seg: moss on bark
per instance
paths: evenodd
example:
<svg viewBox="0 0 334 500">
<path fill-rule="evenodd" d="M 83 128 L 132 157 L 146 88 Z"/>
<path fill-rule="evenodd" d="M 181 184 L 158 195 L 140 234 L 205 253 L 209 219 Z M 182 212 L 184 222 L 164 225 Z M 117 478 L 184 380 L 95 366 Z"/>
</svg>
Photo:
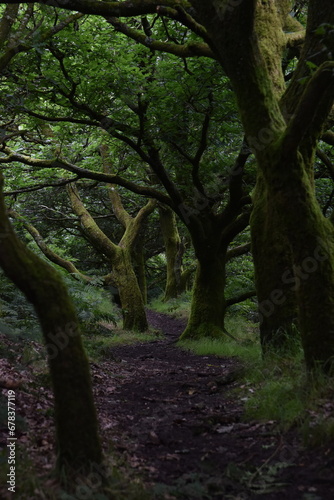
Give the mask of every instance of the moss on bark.
<svg viewBox="0 0 334 500">
<path fill-rule="evenodd" d="M 166 267 L 167 273 L 165 291 L 163 300 L 167 301 L 178 296 L 184 289 L 184 280 L 182 280 L 182 268 L 181 264 L 182 260 L 182 245 L 177 226 L 175 214 L 170 208 L 159 206 L 160 225 L 165 246 L 166 258 Z"/>
<path fill-rule="evenodd" d="M 132 254 L 133 266 L 135 274 L 137 278 L 139 288 L 141 292 L 144 305 L 148 304 L 147 303 L 147 281 L 146 277 L 145 256 L 144 247 L 142 238 L 139 238 L 134 247 Z"/>
<path fill-rule="evenodd" d="M 252 253 L 255 271 L 255 282 L 259 306 L 260 336 L 264 353 L 268 349 L 289 347 L 291 337 L 296 337 L 297 307 L 296 297 L 293 287 L 293 275 L 292 256 L 281 219 L 276 217 L 275 200 L 269 196 L 262 176 L 259 173 L 253 199 L 253 208 L 251 219 Z"/>
<path fill-rule="evenodd" d="M 206 257 L 202 257 L 198 262 L 193 289 L 190 315 L 186 329 L 181 335 L 181 339 L 195 339 L 204 337 L 219 338 L 224 338 L 224 320 L 226 308 L 224 291 L 225 287 L 225 262 L 226 254 L 214 255 L 209 251 Z"/>
<path fill-rule="evenodd" d="M 268 182 L 269 196 L 273 198 L 276 214 L 282 218 L 286 234 L 291 248 L 294 270 L 290 283 L 297 296 L 299 326 L 305 355 L 306 365 L 310 370 L 319 365 L 327 372 L 333 372 L 334 360 L 334 230 L 332 224 L 323 216 L 314 192 L 313 181 L 309 175 L 308 168 L 300 154 L 287 158 L 277 156 L 277 151 L 272 164 L 278 169 L 273 169 L 272 182 Z M 286 181 L 278 191 L 274 171 Z"/>
<path fill-rule="evenodd" d="M 57 272 L 46 262 L 29 250 L 16 236 L 8 220 L 1 190 L 0 209 L 0 264 L 7 275 L 24 294 L 34 306 L 40 322 L 46 347 L 55 400 L 55 416 L 58 462 L 58 468 L 77 469 L 83 468 L 88 470 L 91 462 L 100 463 L 102 458 L 96 414 L 93 399 L 88 361 L 82 344 L 79 326 L 75 311 L 64 284 Z M 4 182 L 0 175 L 1 189 Z"/>
<path fill-rule="evenodd" d="M 113 260 L 113 275 L 114 281 L 119 291 L 123 317 L 123 328 L 126 330 L 133 330 L 143 332 L 148 329 L 148 325 L 144 305 L 142 293 L 139 287 L 137 278 L 133 269 L 130 250 L 119 248 Z"/>
<path fill-rule="evenodd" d="M 98 226 L 84 206 L 78 192 L 74 184 L 67 187 L 73 210 L 79 217 L 85 232 L 93 246 L 109 258 L 112 268 L 112 279 L 119 291 L 123 317 L 123 328 L 129 330 L 144 331 L 148 329 L 143 298 L 133 267 L 131 255 L 142 222 L 147 214 L 154 208 L 148 204 L 140 210 L 136 218 L 132 218 L 127 214 L 123 214 L 126 219 L 125 223 L 126 227 L 125 233 L 118 245 L 112 242 Z"/>
</svg>

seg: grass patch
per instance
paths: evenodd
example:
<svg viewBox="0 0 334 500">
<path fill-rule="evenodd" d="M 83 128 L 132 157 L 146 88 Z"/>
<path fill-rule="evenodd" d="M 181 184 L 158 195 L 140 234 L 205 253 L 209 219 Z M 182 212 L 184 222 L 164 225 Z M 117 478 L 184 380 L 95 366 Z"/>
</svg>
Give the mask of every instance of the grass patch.
<svg viewBox="0 0 334 500">
<path fill-rule="evenodd" d="M 206 337 L 194 340 L 180 340 L 177 345 L 182 348 L 190 350 L 198 355 L 213 355 L 225 357 L 237 357 L 242 359 L 244 363 L 252 365 L 259 362 L 261 358 L 261 351 L 258 337 L 257 328 L 254 324 L 249 322 L 241 317 L 228 317 L 226 320 L 226 330 L 237 339 L 235 340 L 229 337 L 225 336 L 220 339 L 214 339 Z"/>
<path fill-rule="evenodd" d="M 189 315 L 191 300 L 191 292 L 185 292 L 178 297 L 174 299 L 164 302 L 161 297 L 152 300 L 149 305 L 150 309 L 160 313 L 168 314 L 174 317 L 179 318 L 187 319 Z"/>
<path fill-rule="evenodd" d="M 160 338 L 156 331 L 154 330 L 143 333 L 134 332 L 115 328 L 107 330 L 103 334 L 91 336 L 83 335 L 83 343 L 86 351 L 89 357 L 95 360 L 110 356 L 112 348 L 116 346 L 136 344 L 144 342 L 151 342 Z"/>
</svg>

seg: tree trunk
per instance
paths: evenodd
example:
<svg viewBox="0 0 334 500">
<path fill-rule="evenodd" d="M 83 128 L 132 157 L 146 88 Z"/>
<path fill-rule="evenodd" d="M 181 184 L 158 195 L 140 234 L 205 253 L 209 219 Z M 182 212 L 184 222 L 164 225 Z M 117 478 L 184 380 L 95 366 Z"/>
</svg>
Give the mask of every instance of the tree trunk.
<svg viewBox="0 0 334 500">
<path fill-rule="evenodd" d="M 329 28 L 334 22 L 334 12 L 331 0 L 309 0 L 308 18 L 305 43 L 299 64 L 284 98 L 280 100 L 273 85 L 265 52 L 261 46 L 261 33 L 256 27 L 257 11 L 261 6 L 280 7 L 282 2 L 240 2 L 232 8 L 225 2 L 208 1 L 205 5 L 199 0 L 190 1 L 200 15 L 210 38 L 210 47 L 214 50 L 234 88 L 248 144 L 253 148 L 258 162 L 258 166 L 265 183 L 272 210 L 273 231 L 278 220 L 282 226 L 294 267 L 294 275 L 290 277 L 297 295 L 299 325 L 305 354 L 306 365 L 310 370 L 319 365 L 326 372 L 331 372 L 334 359 L 334 294 L 333 229 L 329 221 L 324 218 L 316 199 L 310 173 L 312 169 L 317 140 L 323 131 L 323 125 L 333 105 L 334 75 L 334 65 L 333 60 L 334 40 Z M 268 10 L 265 18 L 268 30 L 275 15 L 273 11 Z M 327 241 L 328 251 L 323 253 L 322 241 Z M 277 25 L 271 35 L 274 41 L 277 30 Z M 295 99 L 286 98 L 293 92 Z M 312 73 L 309 62 L 316 68 Z M 325 31 L 319 36 L 319 27 Z M 285 1 L 283 7 L 290 5 Z"/>
<path fill-rule="evenodd" d="M 289 175 L 281 189 L 277 190 L 277 179 L 274 175 L 268 176 L 269 196 L 275 200 L 276 217 L 285 215 L 284 220 L 285 231 L 290 244 L 294 269 L 294 275 L 286 274 L 285 279 L 291 283 L 295 291 L 297 298 L 299 322 L 306 363 L 310 371 L 319 365 L 327 373 L 332 372 L 334 356 L 334 230 L 332 224 L 323 215 L 314 193 L 313 182 L 304 172 L 308 170 L 305 166 L 301 155 L 296 154 L 294 159 L 287 160 L 283 157 L 279 163 L 273 159 L 273 164 L 277 167 L 272 171 L 281 172 L 288 171 Z"/>
<path fill-rule="evenodd" d="M 112 268 L 112 276 L 113 282 L 119 291 L 123 317 L 123 329 L 130 330 L 144 331 L 148 329 L 143 299 L 133 267 L 131 255 L 133 247 L 143 220 L 152 210 L 153 205 L 149 203 L 144 207 L 142 207 L 135 218 L 131 218 L 128 214 L 121 212 L 127 220 L 126 225 L 126 230 L 121 240 L 118 245 L 114 244 L 99 227 L 82 203 L 78 191 L 74 185 L 69 185 L 67 188 L 73 210 L 78 216 L 86 234 L 94 247 L 109 258 Z"/>
<path fill-rule="evenodd" d="M 135 243 L 132 253 L 133 265 L 134 271 L 137 278 L 138 283 L 142 296 L 144 306 L 147 304 L 147 290 L 146 269 L 145 262 L 144 247 L 142 238 L 138 236 L 138 240 Z"/>
<path fill-rule="evenodd" d="M 119 291 L 123 317 L 123 328 L 126 330 L 132 330 L 140 332 L 144 332 L 148 329 L 148 325 L 144 305 L 142 293 L 139 287 L 137 278 L 133 269 L 130 250 L 119 248 L 117 251 L 112 263 L 113 269 L 113 275 L 114 281 Z"/>
<path fill-rule="evenodd" d="M 251 218 L 252 251 L 255 273 L 255 282 L 258 300 L 258 307 L 260 327 L 260 335 L 263 352 L 268 349 L 289 347 L 291 339 L 296 337 L 297 333 L 296 325 L 298 312 L 294 285 L 292 257 L 280 218 L 275 220 L 275 207 L 271 206 L 272 200 L 268 195 L 261 175 L 259 173 L 253 200 L 253 208 Z"/>
<path fill-rule="evenodd" d="M 0 210 L 0 264 L 6 274 L 25 295 L 34 306 L 40 322 L 45 342 L 55 401 L 55 415 L 58 468 L 76 469 L 89 469 L 90 462 L 101 463 L 102 455 L 98 434 L 98 427 L 92 392 L 88 361 L 83 349 L 77 316 L 64 284 L 56 271 L 48 264 L 24 246 L 14 233 L 7 216 L 2 194 L 3 179 L 0 174 L 1 189 Z"/>
<path fill-rule="evenodd" d="M 175 214 L 169 207 L 160 206 L 159 208 L 160 224 L 165 247 L 166 259 L 166 271 L 167 271 L 165 291 L 163 301 L 167 301 L 178 296 L 182 291 L 182 270 L 181 261 L 182 263 L 181 241 L 178 231 Z"/>
<path fill-rule="evenodd" d="M 181 335 L 181 339 L 196 339 L 206 337 L 219 338 L 223 338 L 225 329 L 224 324 L 224 320 L 226 307 L 224 291 L 225 287 L 225 265 L 226 253 L 213 254 L 210 249 L 206 255 L 202 255 L 198 260 L 198 264 L 195 277 L 190 315 L 186 329 Z"/>
</svg>

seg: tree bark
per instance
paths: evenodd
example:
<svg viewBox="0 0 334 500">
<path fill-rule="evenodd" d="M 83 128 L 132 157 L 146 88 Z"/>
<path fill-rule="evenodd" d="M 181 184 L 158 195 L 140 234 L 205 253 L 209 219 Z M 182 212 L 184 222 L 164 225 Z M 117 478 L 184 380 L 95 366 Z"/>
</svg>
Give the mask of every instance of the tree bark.
<svg viewBox="0 0 334 500">
<path fill-rule="evenodd" d="M 147 303 L 147 281 L 146 276 L 145 255 L 144 246 L 142 236 L 139 237 L 134 246 L 132 253 L 133 266 L 135 274 L 137 278 L 139 288 L 141 292 L 144 305 L 148 304 Z"/>
<path fill-rule="evenodd" d="M 288 99 L 286 107 L 282 106 L 271 80 L 265 56 L 259 42 L 259 34 L 255 28 L 256 10 L 263 2 L 246 0 L 228 10 L 228 0 L 217 3 L 211 0 L 204 6 L 200 0 L 191 0 L 208 31 L 212 46 L 234 87 L 248 143 L 254 150 L 270 203 L 273 215 L 272 224 L 280 220 L 288 245 L 287 251 L 291 253 L 294 269 L 295 289 L 297 297 L 299 323 L 307 367 L 311 370 L 318 365 L 326 372 L 332 372 L 334 356 L 334 311 L 333 292 L 334 284 L 333 261 L 333 229 L 323 216 L 315 197 L 311 174 L 316 143 L 322 131 L 322 126 L 333 104 L 334 84 L 333 63 L 324 63 L 311 75 L 294 103 L 292 116 L 288 111 L 292 101 Z M 309 38 L 317 36 L 317 26 L 334 24 L 334 14 L 331 0 L 310 0 L 305 47 L 307 47 Z M 334 37 L 328 31 L 321 39 L 321 53 L 326 61 L 334 51 Z M 320 241 L 326 241 L 329 248 L 325 259 L 319 248 Z M 300 75 L 299 69 L 307 64 L 305 51 L 296 73 Z M 291 93 L 297 87 L 301 88 L 301 81 L 291 81 Z M 272 225 L 272 232 L 277 229 Z M 299 278 L 298 273 L 303 273 Z"/>
<path fill-rule="evenodd" d="M 167 271 L 165 291 L 163 300 L 166 301 L 179 296 L 184 290 L 182 288 L 184 280 L 182 282 L 182 245 L 177 226 L 175 213 L 168 207 L 160 206 L 159 207 L 160 225 L 164 242 L 166 255 L 166 273 Z"/>
<path fill-rule="evenodd" d="M 148 330 L 148 326 L 142 293 L 139 287 L 138 281 L 133 268 L 131 253 L 129 249 L 121 248 L 117 250 L 112 262 L 112 268 L 113 280 L 119 291 L 121 305 L 123 318 L 123 328 L 126 330 L 143 332 Z"/>
<path fill-rule="evenodd" d="M 190 315 L 187 326 L 179 339 L 196 339 L 205 337 L 218 338 L 224 338 L 224 333 L 225 329 L 224 322 L 226 308 L 225 297 L 225 278 L 226 280 L 225 266 L 226 252 L 216 253 L 210 251 L 198 259 L 198 261 L 193 290 Z"/>
<path fill-rule="evenodd" d="M 260 336 L 263 352 L 273 349 L 289 347 L 291 338 L 296 337 L 298 331 L 296 327 L 298 313 L 295 290 L 293 284 L 293 273 L 292 256 L 281 218 L 276 217 L 275 204 L 269 195 L 261 174 L 259 174 L 253 197 L 253 208 L 251 216 L 251 228 L 252 252 L 255 274 L 255 282 L 257 294 L 260 329 Z"/>
<path fill-rule="evenodd" d="M 96 223 L 84 206 L 81 200 L 78 192 L 75 186 L 69 185 L 67 189 L 71 202 L 73 211 L 77 214 L 84 230 L 87 236 L 94 247 L 105 255 L 110 261 L 112 269 L 112 276 L 113 282 L 119 291 L 123 317 L 123 328 L 127 330 L 146 331 L 148 328 L 142 294 L 135 274 L 133 268 L 131 256 L 132 249 L 138 233 L 142 220 L 150 211 L 152 207 L 148 205 L 142 208 L 134 219 L 127 215 L 126 229 L 124 235 L 118 245 L 114 244 L 103 232 Z"/>
<path fill-rule="evenodd" d="M 323 216 L 314 192 L 313 183 L 305 172 L 308 168 L 304 165 L 300 155 L 295 155 L 294 162 L 289 151 L 289 157 L 285 159 L 281 158 L 276 165 L 281 171 L 285 168 L 294 175 L 286 175 L 286 180 L 279 191 L 275 185 L 277 174 L 272 176 L 271 183 L 268 177 L 268 186 L 272 185 L 270 194 L 275 200 L 276 215 L 282 217 L 285 213 L 284 227 L 291 250 L 293 261 L 293 274 L 288 270 L 284 275 L 284 279 L 296 293 L 298 309 L 298 320 L 305 356 L 306 365 L 310 371 L 319 366 L 327 373 L 331 373 L 333 369 L 334 343 L 334 232 L 331 222 Z"/>
<path fill-rule="evenodd" d="M 48 264 L 24 246 L 14 233 L 7 216 L 2 194 L 3 178 L 0 173 L 0 264 L 6 274 L 25 295 L 34 306 L 40 322 L 45 342 L 55 401 L 55 418 L 58 461 L 58 469 L 66 468 L 78 470 L 82 468 L 89 470 L 90 462 L 101 463 L 102 455 L 98 432 L 97 419 L 93 399 L 88 360 L 83 349 L 77 316 L 64 284 L 56 271 Z"/>
</svg>

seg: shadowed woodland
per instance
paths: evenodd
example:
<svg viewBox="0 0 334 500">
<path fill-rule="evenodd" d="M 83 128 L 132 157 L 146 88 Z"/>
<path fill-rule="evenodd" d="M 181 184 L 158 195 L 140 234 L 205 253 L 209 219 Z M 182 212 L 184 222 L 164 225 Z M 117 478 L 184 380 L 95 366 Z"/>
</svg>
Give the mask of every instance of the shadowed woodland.
<svg viewBox="0 0 334 500">
<path fill-rule="evenodd" d="M 334 12 L 331 0 L 166 0 L 124 1 L 0 1 L 0 386 L 1 494 L 3 498 L 37 499 L 251 499 L 257 497 L 272 499 L 328 500 L 333 498 L 334 380 L 334 231 L 333 224 Z"/>
</svg>

